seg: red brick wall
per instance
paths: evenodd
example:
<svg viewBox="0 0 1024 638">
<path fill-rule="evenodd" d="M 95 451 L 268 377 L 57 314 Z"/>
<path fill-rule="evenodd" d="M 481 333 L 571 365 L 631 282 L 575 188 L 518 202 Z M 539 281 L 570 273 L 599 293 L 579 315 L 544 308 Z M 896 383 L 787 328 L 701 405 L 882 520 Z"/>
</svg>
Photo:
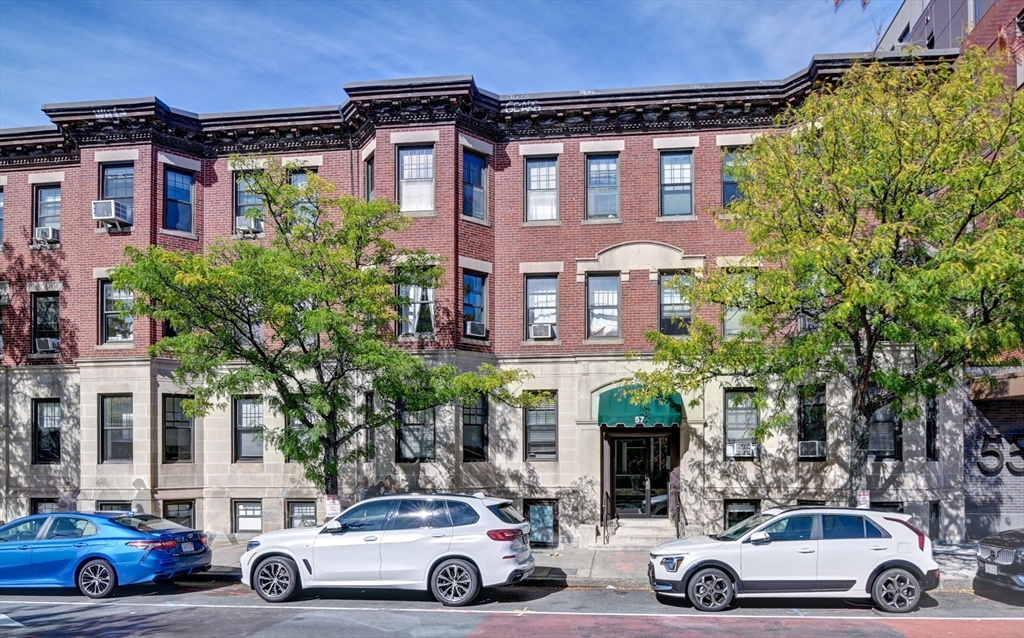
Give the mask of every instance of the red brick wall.
<svg viewBox="0 0 1024 638">
<path fill-rule="evenodd" d="M 997 51 L 1001 45 L 999 36 L 1001 30 L 1005 29 L 1012 38 L 1016 32 L 1013 23 L 1015 19 L 1024 9 L 1024 0 L 997 0 L 994 4 L 975 26 L 963 43 L 962 49 L 972 46 L 980 46 L 989 51 Z M 1008 80 L 1015 83 L 1016 79 L 1016 69 L 1012 63 L 1007 65 L 1002 69 Z M 1018 48 L 1024 46 L 1024 42 L 1018 42 Z"/>
</svg>

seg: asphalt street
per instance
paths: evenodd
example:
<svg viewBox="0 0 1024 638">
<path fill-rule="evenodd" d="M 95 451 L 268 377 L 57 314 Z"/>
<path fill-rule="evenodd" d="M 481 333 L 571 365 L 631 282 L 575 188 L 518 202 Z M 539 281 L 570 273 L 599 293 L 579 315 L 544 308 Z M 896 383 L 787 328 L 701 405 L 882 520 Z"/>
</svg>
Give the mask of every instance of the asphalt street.
<svg viewBox="0 0 1024 638">
<path fill-rule="evenodd" d="M 964 592 L 934 592 L 923 600 L 919 611 L 904 615 L 886 615 L 873 609 L 866 601 L 814 601 L 772 600 L 740 601 L 729 611 L 717 614 L 700 613 L 684 602 L 660 602 L 650 591 L 512 587 L 486 591 L 474 605 L 460 609 L 444 608 L 423 592 L 312 590 L 289 604 L 268 605 L 239 583 L 210 582 L 124 588 L 109 600 L 91 601 L 70 590 L 0 590 L 0 634 L 5 638 L 52 635 L 101 637 L 114 636 L 228 636 L 433 637 L 587 637 L 734 636 L 754 633 L 764 636 L 903 636 L 913 638 L 1024 637 L 1024 598 L 980 597 Z"/>
</svg>

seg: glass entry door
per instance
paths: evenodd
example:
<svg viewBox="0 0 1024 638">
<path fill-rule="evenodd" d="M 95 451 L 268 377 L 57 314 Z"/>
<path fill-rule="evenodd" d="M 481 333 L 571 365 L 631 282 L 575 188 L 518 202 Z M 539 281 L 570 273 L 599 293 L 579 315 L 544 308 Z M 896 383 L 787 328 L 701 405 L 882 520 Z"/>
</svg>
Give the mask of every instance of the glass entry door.
<svg viewBox="0 0 1024 638">
<path fill-rule="evenodd" d="M 619 516 L 668 516 L 668 482 L 671 469 L 670 436 L 655 436 L 657 437 L 614 438 L 614 466 L 613 479 L 615 514 Z"/>
</svg>

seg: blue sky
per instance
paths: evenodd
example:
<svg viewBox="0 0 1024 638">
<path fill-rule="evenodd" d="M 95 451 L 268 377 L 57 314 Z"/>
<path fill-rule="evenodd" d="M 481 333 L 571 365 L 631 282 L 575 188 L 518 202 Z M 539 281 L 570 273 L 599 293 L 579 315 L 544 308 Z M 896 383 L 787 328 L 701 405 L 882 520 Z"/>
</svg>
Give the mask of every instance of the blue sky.
<svg viewBox="0 0 1024 638">
<path fill-rule="evenodd" d="M 66 2 L 0 0 L 0 128 L 48 124 L 39 106 L 46 103 L 155 95 L 171 106 L 199 113 L 337 104 L 345 101 L 343 83 L 364 80 L 471 73 L 482 88 L 502 94 L 783 78 L 807 66 L 814 53 L 869 51 L 900 5 L 899 0 L 873 0 L 865 10 L 854 0 L 835 11 L 831 0 L 739 0 L 488 2 L 391 1 L 387 2 L 218 2 L 213 0 Z"/>
</svg>

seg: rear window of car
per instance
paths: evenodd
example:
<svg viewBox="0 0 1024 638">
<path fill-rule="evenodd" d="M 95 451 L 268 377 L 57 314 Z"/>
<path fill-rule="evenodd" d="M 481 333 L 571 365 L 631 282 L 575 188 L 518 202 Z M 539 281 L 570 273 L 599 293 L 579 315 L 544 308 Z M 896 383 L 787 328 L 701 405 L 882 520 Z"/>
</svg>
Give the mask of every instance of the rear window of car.
<svg viewBox="0 0 1024 638">
<path fill-rule="evenodd" d="M 486 507 L 500 520 L 506 523 L 513 524 L 517 524 L 525 522 L 525 518 L 511 503 L 502 503 L 504 504 L 490 505 Z"/>
<path fill-rule="evenodd" d="M 453 526 L 461 526 L 474 524 L 479 521 L 479 516 L 472 506 L 466 503 L 457 501 L 446 501 Z"/>
<path fill-rule="evenodd" d="M 822 515 L 822 539 L 827 540 L 877 538 L 888 538 L 889 534 L 865 517 L 848 515 Z"/>
<path fill-rule="evenodd" d="M 184 531 L 190 529 L 181 525 L 165 519 L 156 516 L 144 514 L 137 514 L 133 515 L 117 517 L 112 519 L 115 523 L 144 532 L 171 532 Z"/>
</svg>

